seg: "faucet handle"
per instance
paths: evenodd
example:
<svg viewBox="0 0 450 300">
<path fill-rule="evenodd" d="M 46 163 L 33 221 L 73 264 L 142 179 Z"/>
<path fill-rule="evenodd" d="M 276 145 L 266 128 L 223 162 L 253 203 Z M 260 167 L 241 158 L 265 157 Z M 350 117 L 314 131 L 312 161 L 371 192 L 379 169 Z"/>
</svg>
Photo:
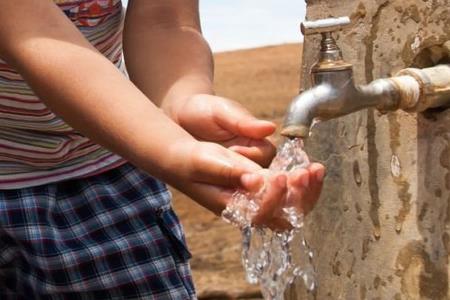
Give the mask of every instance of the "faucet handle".
<svg viewBox="0 0 450 300">
<path fill-rule="evenodd" d="M 336 31 L 341 30 L 351 24 L 350 18 L 347 16 L 342 17 L 332 18 L 321 19 L 313 21 L 305 21 L 301 23 L 301 32 L 305 35 L 310 35 L 314 34 L 332 32 Z"/>
<path fill-rule="evenodd" d="M 301 24 L 301 30 L 304 35 L 321 34 L 322 36 L 320 45 L 319 60 L 311 69 L 311 73 L 315 73 L 325 71 L 351 70 L 352 65 L 344 61 L 341 51 L 331 33 L 340 30 L 351 24 L 350 18 L 347 16 L 344 17 L 321 19 L 313 21 L 306 21 Z"/>
</svg>

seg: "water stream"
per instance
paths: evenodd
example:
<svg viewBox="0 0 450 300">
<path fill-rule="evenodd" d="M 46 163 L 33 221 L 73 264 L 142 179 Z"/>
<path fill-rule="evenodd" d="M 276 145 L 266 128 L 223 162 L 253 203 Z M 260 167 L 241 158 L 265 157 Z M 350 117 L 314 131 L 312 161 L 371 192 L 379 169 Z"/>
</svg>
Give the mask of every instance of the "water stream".
<svg viewBox="0 0 450 300">
<path fill-rule="evenodd" d="M 276 232 L 264 227 L 257 228 L 250 225 L 259 208 L 259 196 L 247 194 L 240 191 L 237 191 L 222 215 L 225 220 L 240 228 L 242 235 L 242 263 L 246 273 L 247 281 L 252 284 L 259 283 L 265 300 L 284 300 L 284 292 L 297 276 L 302 278 L 307 290 L 314 290 L 316 285 L 315 274 L 312 262 L 313 255 L 304 237 L 303 226 L 303 215 L 297 213 L 296 208 L 287 204 L 283 209 L 283 217 L 292 225 L 292 229 L 282 232 Z M 274 159 L 269 168 L 270 172 L 276 173 L 283 172 L 289 173 L 300 168 L 306 168 L 309 164 L 309 160 L 303 149 L 303 142 L 299 139 L 287 139 L 281 144 Z"/>
</svg>

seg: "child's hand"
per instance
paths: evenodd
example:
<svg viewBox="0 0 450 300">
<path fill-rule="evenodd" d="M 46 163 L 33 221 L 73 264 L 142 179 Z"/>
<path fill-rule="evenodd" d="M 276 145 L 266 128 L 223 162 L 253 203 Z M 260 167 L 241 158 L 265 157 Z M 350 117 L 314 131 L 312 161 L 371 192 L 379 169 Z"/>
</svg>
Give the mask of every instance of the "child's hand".
<svg viewBox="0 0 450 300">
<path fill-rule="evenodd" d="M 169 145 L 166 156 L 170 158 L 171 163 L 167 166 L 163 179 L 171 185 L 187 195 L 206 208 L 219 215 L 226 205 L 235 190 L 242 187 L 241 182 L 242 174 L 258 172 L 262 169 L 259 165 L 243 156 L 215 143 L 201 142 L 192 139 L 188 141 L 178 140 Z"/>
<path fill-rule="evenodd" d="M 232 188 L 236 188 L 240 186 L 240 179 L 243 174 L 251 172 L 257 172 L 262 169 L 259 165 L 243 156 L 215 143 L 201 142 L 192 139 L 192 142 L 182 141 L 177 141 L 170 145 L 169 156 L 178 158 L 173 161 L 169 167 L 171 176 L 177 180 L 215 185 Z"/>
<path fill-rule="evenodd" d="M 215 143 L 195 142 L 190 143 L 180 141 L 172 144 L 167 155 L 178 158 L 170 168 L 178 172 L 170 171 L 170 183 L 208 209 L 219 215 L 229 202 L 236 189 L 243 189 L 248 192 L 256 194 L 265 183 L 265 191 L 261 200 L 261 207 L 259 213 L 254 219 L 255 225 L 266 225 L 275 229 L 286 229 L 290 225 L 282 218 L 281 209 L 287 205 L 294 206 L 301 212 L 306 214 L 312 209 L 320 194 L 324 173 L 324 167 L 320 164 L 315 163 L 306 169 L 301 169 L 288 174 L 269 174 L 268 169 L 263 169 L 252 161 Z"/>
<path fill-rule="evenodd" d="M 260 171 L 259 173 L 247 174 L 243 175 L 241 180 L 244 188 L 252 193 L 257 194 L 265 183 L 265 189 L 261 199 L 259 212 L 253 219 L 254 225 L 265 225 L 275 230 L 284 230 L 290 228 L 290 224 L 283 218 L 282 209 L 287 206 L 292 206 L 296 208 L 299 213 L 307 214 L 314 206 L 320 195 L 325 171 L 323 165 L 317 163 L 313 163 L 306 169 L 300 169 L 288 174 L 284 173 L 272 174 L 268 174 L 267 170 Z"/>
<path fill-rule="evenodd" d="M 269 165 L 275 153 L 276 149 L 272 143 L 267 139 L 275 130 L 275 125 L 270 122 L 256 119 L 243 107 L 239 104 L 230 100 L 220 97 L 204 94 L 192 96 L 172 112 L 172 117 L 186 130 L 195 137 L 201 140 L 215 142 L 219 143 L 226 147 L 249 158 L 263 166 Z"/>
</svg>

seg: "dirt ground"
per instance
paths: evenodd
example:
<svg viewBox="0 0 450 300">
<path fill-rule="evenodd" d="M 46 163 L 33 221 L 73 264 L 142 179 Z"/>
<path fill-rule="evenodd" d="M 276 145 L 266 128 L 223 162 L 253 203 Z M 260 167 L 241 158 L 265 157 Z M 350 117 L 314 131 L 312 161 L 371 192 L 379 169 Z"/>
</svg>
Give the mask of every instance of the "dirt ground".
<svg viewBox="0 0 450 300">
<path fill-rule="evenodd" d="M 301 60 L 301 44 L 288 44 L 284 45 L 221 53 L 215 54 L 215 86 L 217 94 L 238 101 L 258 117 L 274 121 L 279 124 L 290 101 L 298 93 L 299 71 Z M 174 206 L 185 228 L 188 244 L 193 255 L 191 262 L 195 284 L 200 299 L 261 299 L 258 286 L 252 286 L 246 283 L 243 270 L 240 261 L 240 232 L 177 191 L 173 191 L 174 195 Z"/>
</svg>

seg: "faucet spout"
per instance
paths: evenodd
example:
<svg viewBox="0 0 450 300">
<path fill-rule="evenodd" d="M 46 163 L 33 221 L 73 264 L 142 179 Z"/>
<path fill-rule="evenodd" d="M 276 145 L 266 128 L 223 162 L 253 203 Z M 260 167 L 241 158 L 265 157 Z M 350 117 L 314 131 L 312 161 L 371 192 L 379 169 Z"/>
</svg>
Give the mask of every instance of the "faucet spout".
<svg viewBox="0 0 450 300">
<path fill-rule="evenodd" d="M 290 137 L 307 137 L 311 126 L 314 120 L 319 117 L 319 113 L 324 104 L 335 100 L 332 99 L 336 99 L 336 90 L 329 84 L 325 83 L 314 87 L 302 93 L 293 99 L 289 106 L 285 117 L 284 126 L 281 133 L 282 135 Z"/>
</svg>

